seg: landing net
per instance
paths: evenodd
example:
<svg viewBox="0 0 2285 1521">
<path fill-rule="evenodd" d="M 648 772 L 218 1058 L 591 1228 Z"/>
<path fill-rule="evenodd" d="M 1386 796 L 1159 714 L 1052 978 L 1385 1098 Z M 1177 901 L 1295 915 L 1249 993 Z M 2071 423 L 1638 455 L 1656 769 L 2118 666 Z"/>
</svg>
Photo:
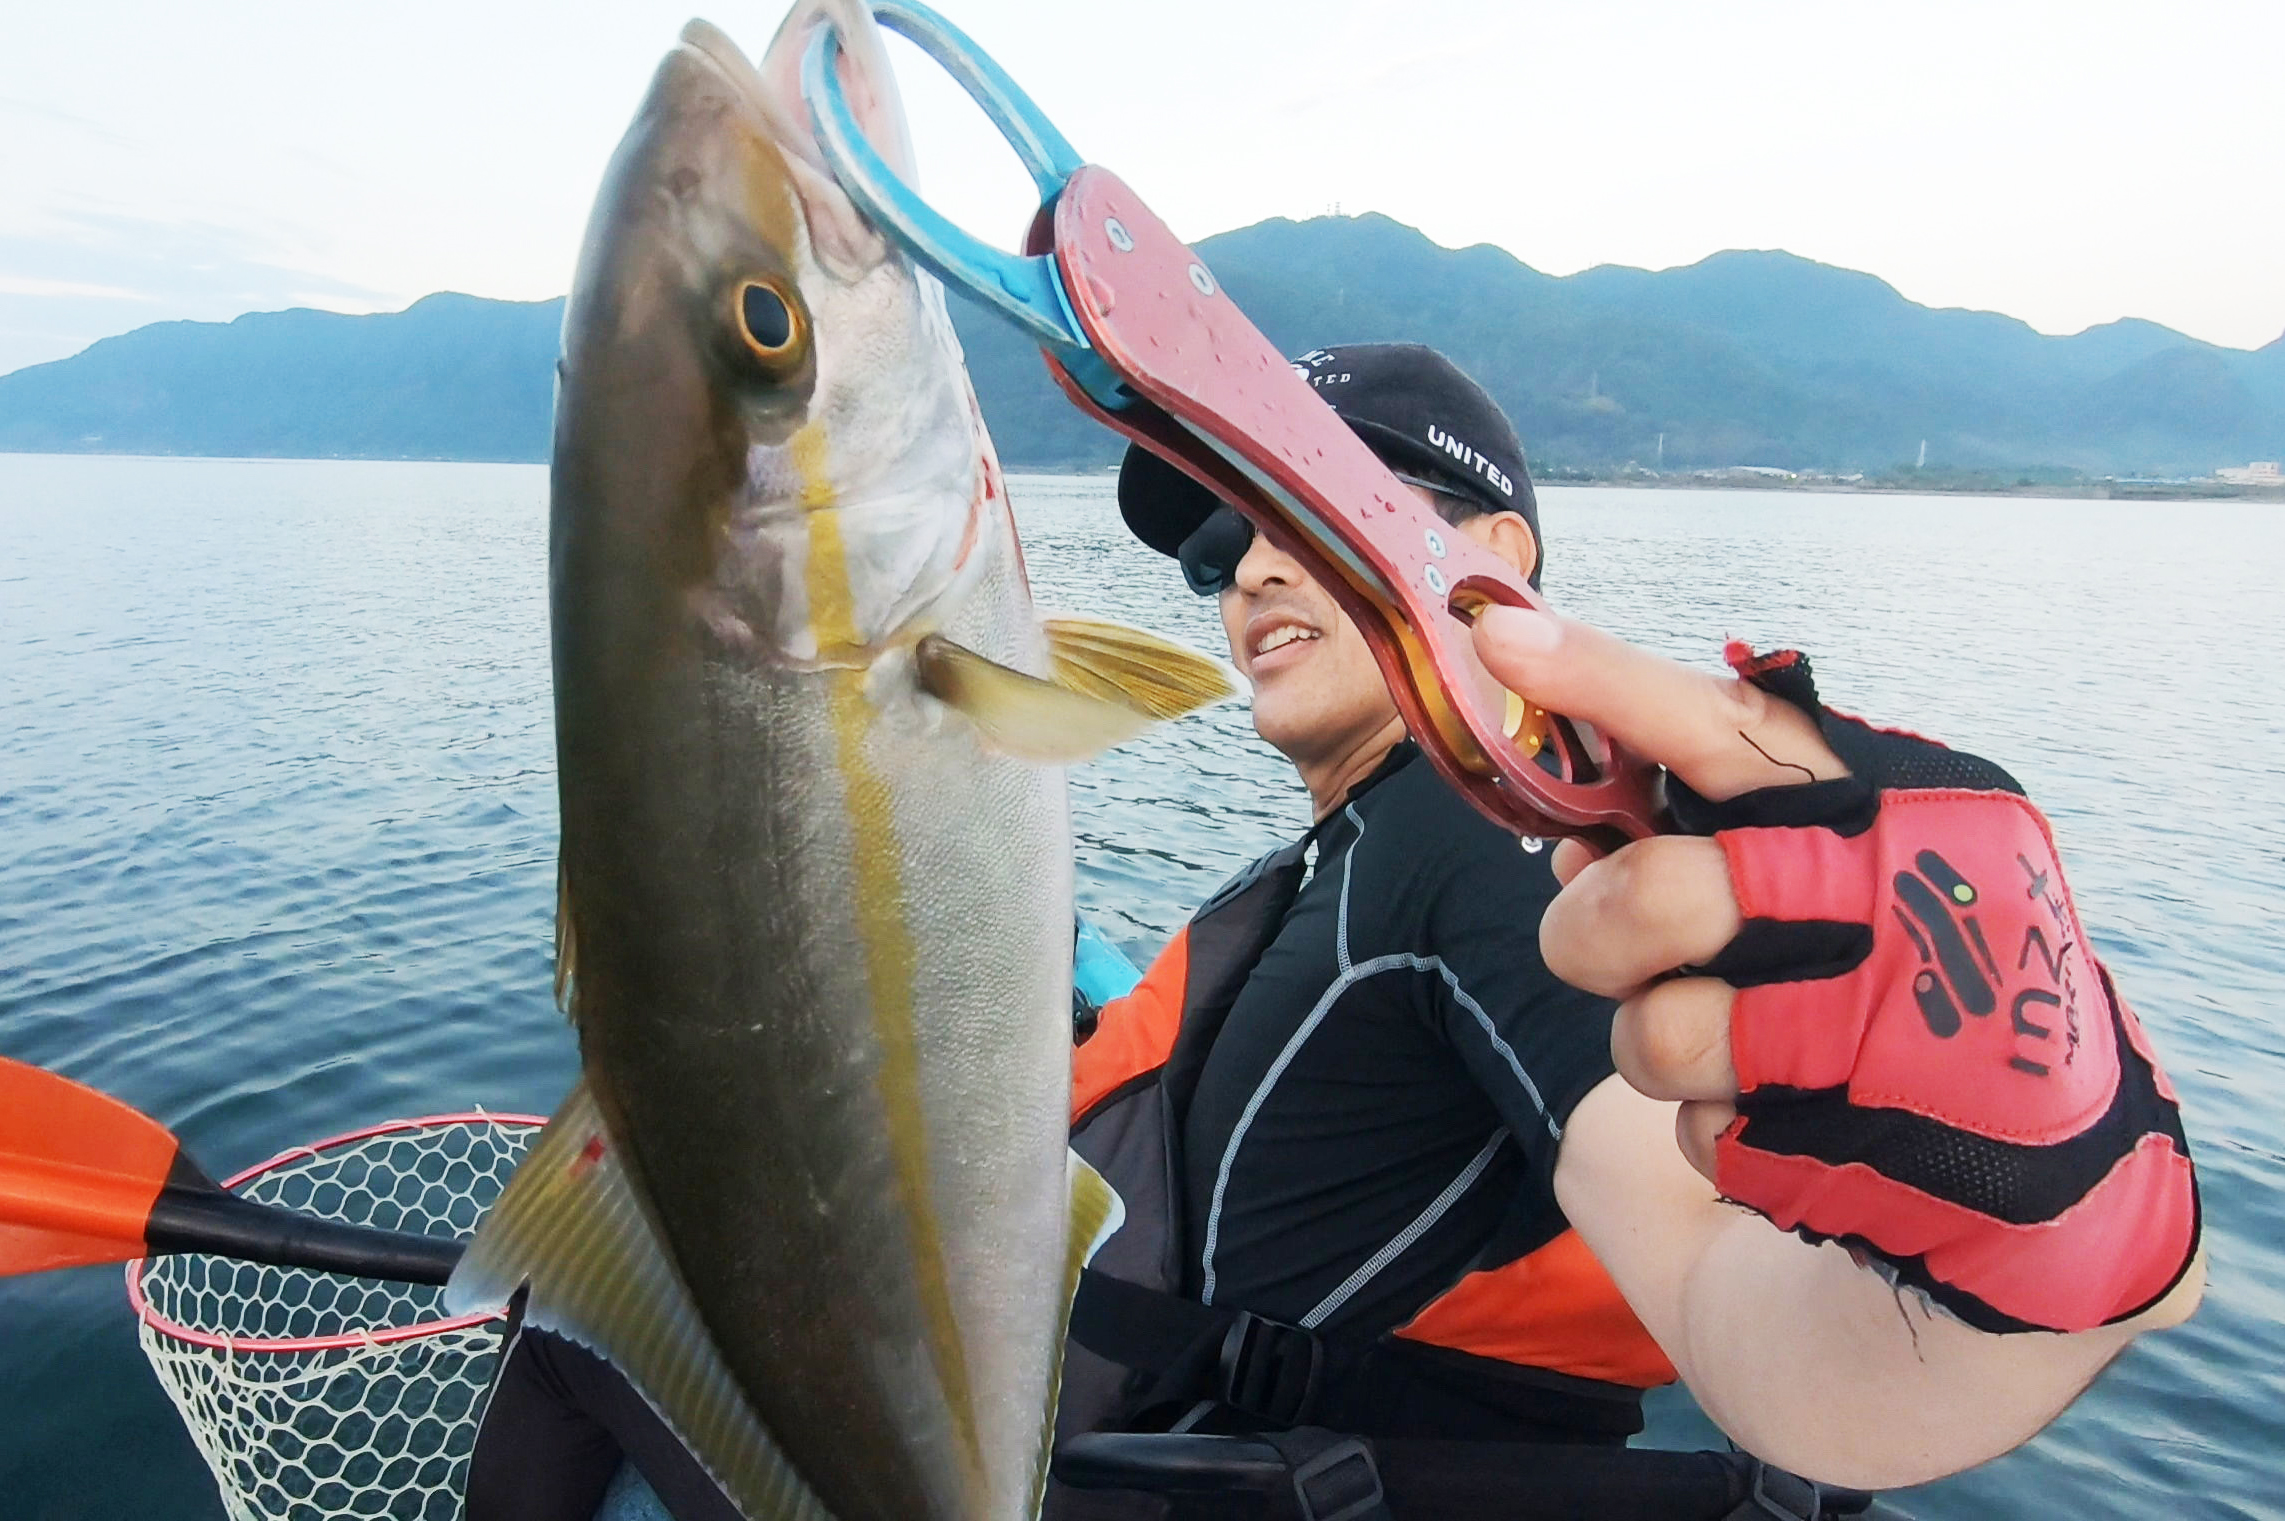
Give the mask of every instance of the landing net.
<svg viewBox="0 0 2285 1521">
<path fill-rule="evenodd" d="M 478 1415 L 499 1346 L 499 1313 L 447 1317 L 439 1288 L 388 1283 L 183 1254 L 129 1263 L 126 1280 L 144 1351 L 214 1475 L 231 1521 L 326 1521 L 338 1517 L 456 1521 Z M 226 1180 L 225 1186 L 248 1198 L 330 1220 L 440 1236 L 468 1237 L 543 1123 L 539 1116 L 469 1113 L 390 1122 L 294 1149 Z"/>
</svg>

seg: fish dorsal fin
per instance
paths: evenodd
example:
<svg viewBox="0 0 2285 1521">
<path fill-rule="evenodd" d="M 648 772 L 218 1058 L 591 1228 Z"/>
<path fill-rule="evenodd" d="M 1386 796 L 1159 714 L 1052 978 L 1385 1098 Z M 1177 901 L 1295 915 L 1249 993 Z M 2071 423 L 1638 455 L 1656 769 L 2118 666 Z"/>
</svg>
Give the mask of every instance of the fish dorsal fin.
<svg viewBox="0 0 2285 1521">
<path fill-rule="evenodd" d="M 749 1521 L 830 1521 L 830 1514 L 780 1451 L 737 1386 L 627 1174 L 584 1082 L 565 1100 L 485 1218 L 447 1288 L 446 1305 L 455 1314 L 494 1309 L 527 1284 L 526 1323 L 576 1340 L 615 1364 L 698 1459 Z"/>
<path fill-rule="evenodd" d="M 1082 1271 L 1102 1246 L 1125 1222 L 1124 1203 L 1110 1183 L 1074 1151 L 1067 1151 L 1069 1211 L 1063 1296 L 1063 1316 L 1057 1342 L 1058 1349 L 1067 1345 L 1071 1309 Z M 1052 1455 L 1057 1408 L 1060 1394 L 1061 1354 L 1059 1350 L 1056 1381 L 1044 1412 L 1044 1426 L 1029 1515 L 1037 1516 L 1043 1501 Z"/>
<path fill-rule="evenodd" d="M 922 638 L 915 652 L 922 688 L 970 718 L 993 748 L 1022 759 L 1051 764 L 1079 762 L 1138 735 L 1153 724 L 1235 696 L 1242 686 L 1229 665 L 1159 635 L 1100 620 L 1059 617 L 1045 622 L 1054 677 L 1045 680 L 1012 669 L 940 636 Z"/>
</svg>

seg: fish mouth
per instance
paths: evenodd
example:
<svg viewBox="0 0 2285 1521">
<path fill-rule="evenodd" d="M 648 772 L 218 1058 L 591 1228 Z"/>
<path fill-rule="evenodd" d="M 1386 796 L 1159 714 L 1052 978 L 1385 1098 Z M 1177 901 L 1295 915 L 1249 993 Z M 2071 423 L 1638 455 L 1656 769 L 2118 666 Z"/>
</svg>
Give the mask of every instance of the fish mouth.
<svg viewBox="0 0 2285 1521">
<path fill-rule="evenodd" d="M 572 539 L 593 553 L 592 572 L 625 582 L 714 658 L 740 666 L 861 668 L 943 622 L 996 556 L 969 552 L 1001 527 L 1005 504 L 982 502 L 987 446 L 940 289 L 875 231 L 824 166 L 800 92 L 801 62 L 825 25 L 838 33 L 840 82 L 869 140 L 896 154 L 909 139 L 880 29 L 861 0 L 799 0 L 767 50 L 752 55 L 704 19 L 683 26 L 605 174 L 567 315 L 556 430 L 566 490 L 594 494 Z"/>
<path fill-rule="evenodd" d="M 784 161 L 785 172 L 807 222 L 811 252 L 831 275 L 846 282 L 859 279 L 890 255 L 890 246 L 842 190 L 825 159 L 801 85 L 803 59 L 819 27 L 831 26 L 840 40 L 838 73 L 844 94 L 867 140 L 908 184 L 916 177 L 916 160 L 901 98 L 879 26 L 865 0 L 799 0 L 756 62 L 722 30 L 701 18 L 688 22 L 680 35 L 680 46 L 732 87 L 741 105 L 749 109 Z"/>
<path fill-rule="evenodd" d="M 702 19 L 693 19 L 685 25 L 678 37 L 679 45 L 705 61 L 756 113 L 775 128 L 783 126 L 781 109 L 775 105 L 768 87 L 748 57 L 721 29 Z M 800 147 L 798 134 L 773 131 L 773 135 L 782 137 L 784 146 Z"/>
</svg>

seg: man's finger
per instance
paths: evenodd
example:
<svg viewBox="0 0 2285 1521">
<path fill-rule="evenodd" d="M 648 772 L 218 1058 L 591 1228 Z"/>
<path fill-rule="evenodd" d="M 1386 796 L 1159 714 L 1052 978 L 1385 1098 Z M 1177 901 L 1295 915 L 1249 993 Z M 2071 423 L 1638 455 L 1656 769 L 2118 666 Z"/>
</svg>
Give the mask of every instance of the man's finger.
<svg viewBox="0 0 2285 1521">
<path fill-rule="evenodd" d="M 1737 1094 L 1737 1080 L 1730 1047 L 1730 1021 L 1736 990 L 1715 978 L 1693 977 L 1657 983 L 1623 1003 L 1616 1013 L 1610 1042 L 1615 1066 L 1628 1083 L 1649 1097 L 1662 1100 L 1730 1102 Z"/>
<path fill-rule="evenodd" d="M 1551 868 L 1559 884 L 1566 887 L 1586 866 L 1606 854 L 1600 848 L 1579 837 L 1568 837 L 1558 842 L 1551 856 Z"/>
<path fill-rule="evenodd" d="M 1582 623 L 1539 611 L 1494 605 L 1483 610 L 1474 624 L 1474 648 L 1486 667 L 1503 685 L 1547 710 L 1585 721 L 1638 754 L 1665 766 L 1701 794 L 1718 802 L 1761 787 L 1836 778 L 1848 774 L 1806 714 L 1742 681 L 1691 669 Z"/>
<path fill-rule="evenodd" d="M 1678 1146 L 1692 1166 L 1710 1181 L 1716 1181 L 1716 1142 L 1719 1136 L 1737 1117 L 1734 1105 L 1723 1102 L 1683 1102 L 1677 1111 L 1676 1128 Z"/>
<path fill-rule="evenodd" d="M 1635 842 L 1582 868 L 1545 911 L 1539 928 L 1542 953 L 1550 970 L 1572 986 L 1608 997 L 1625 998 L 1671 969 L 1710 960 L 1737 935 L 1742 922 L 1722 846 L 1704 837 L 1660 836 Z"/>
</svg>

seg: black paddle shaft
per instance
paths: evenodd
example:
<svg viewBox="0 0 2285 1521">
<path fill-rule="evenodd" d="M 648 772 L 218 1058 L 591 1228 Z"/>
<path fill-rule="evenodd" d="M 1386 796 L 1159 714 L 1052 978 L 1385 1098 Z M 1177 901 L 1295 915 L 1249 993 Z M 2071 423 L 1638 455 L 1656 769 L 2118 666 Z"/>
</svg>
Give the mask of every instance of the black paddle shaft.
<svg viewBox="0 0 2285 1521">
<path fill-rule="evenodd" d="M 465 1242 L 316 1219 L 282 1208 L 259 1204 L 214 1188 L 169 1183 L 151 1208 L 144 1239 L 153 1255 L 196 1253 L 358 1277 L 435 1286 L 443 1286 L 465 1250 Z"/>
</svg>

